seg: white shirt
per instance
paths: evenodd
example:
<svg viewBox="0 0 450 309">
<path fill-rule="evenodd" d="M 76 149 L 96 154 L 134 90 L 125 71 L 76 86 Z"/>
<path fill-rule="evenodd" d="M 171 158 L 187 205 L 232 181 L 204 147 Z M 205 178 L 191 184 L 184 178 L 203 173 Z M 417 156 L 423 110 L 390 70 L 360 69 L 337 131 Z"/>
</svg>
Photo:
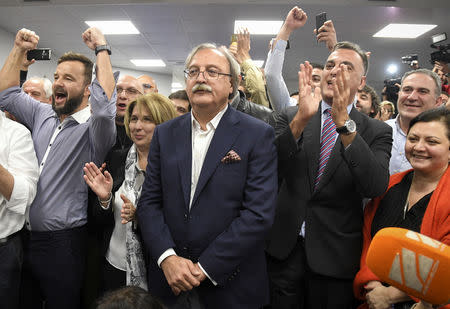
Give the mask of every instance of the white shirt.
<svg viewBox="0 0 450 309">
<path fill-rule="evenodd" d="M 282 70 L 287 42 L 283 40 L 277 40 L 273 49 L 269 50 L 264 70 L 266 79 L 267 90 L 271 105 L 273 109 L 277 112 L 282 111 L 285 107 L 289 106 L 293 106 L 297 105 L 297 100 L 290 97 L 288 89 L 284 81 L 282 74 Z"/>
<path fill-rule="evenodd" d="M 23 125 L 7 118 L 4 113 L 0 111 L 0 164 L 14 177 L 14 186 L 9 202 L 4 196 L 0 194 L 0 238 L 4 238 L 22 229 L 25 219 L 28 214 L 29 206 L 35 198 L 38 179 L 39 168 L 30 133 Z"/>
<path fill-rule="evenodd" d="M 392 127 L 393 137 L 392 135 L 393 141 L 389 166 L 389 171 L 391 176 L 392 175 L 412 168 L 409 162 L 406 158 L 405 153 L 406 133 L 400 128 L 399 119 L 399 115 L 394 119 L 390 119 L 384 122 Z"/>
<path fill-rule="evenodd" d="M 211 141 L 214 135 L 216 129 L 222 117 L 228 108 L 228 103 L 224 109 L 219 112 L 211 121 L 206 124 L 206 130 L 203 131 L 191 111 L 192 127 L 192 159 L 191 182 L 191 190 L 189 208 L 190 210 L 195 191 L 197 186 L 203 163 Z M 157 262 L 159 267 L 165 258 L 172 255 L 176 255 L 174 248 L 169 248 L 159 258 Z M 211 281 L 214 285 L 218 285 L 207 273 L 201 266 L 199 262 L 199 266 L 205 274 Z"/>
</svg>

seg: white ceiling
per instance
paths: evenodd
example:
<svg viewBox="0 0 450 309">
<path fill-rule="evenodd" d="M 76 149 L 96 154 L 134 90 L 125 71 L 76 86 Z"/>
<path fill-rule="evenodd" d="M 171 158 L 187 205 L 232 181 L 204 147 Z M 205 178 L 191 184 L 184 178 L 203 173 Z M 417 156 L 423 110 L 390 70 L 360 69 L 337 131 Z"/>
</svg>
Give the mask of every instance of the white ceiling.
<svg viewBox="0 0 450 309">
<path fill-rule="evenodd" d="M 306 11 L 309 17 L 308 23 L 291 37 L 291 49 L 287 51 L 284 69 L 284 75 L 290 89 L 295 90 L 298 64 L 306 60 L 323 63 L 328 54 L 325 47 L 316 43 L 312 32 L 315 25 L 315 14 L 326 10 L 328 18 L 332 19 L 338 32 L 338 40 L 347 40 L 357 42 L 362 48 L 372 52 L 370 72 L 368 76 L 369 83 L 381 89 L 382 82 L 387 76 L 385 69 L 388 63 L 397 63 L 402 71 L 407 70 L 407 66 L 401 64 L 400 57 L 410 53 L 418 53 L 420 63 L 425 67 L 430 67 L 429 54 L 433 51 L 430 47 L 430 36 L 444 31 L 450 35 L 450 0 L 408 0 L 386 1 L 351 0 L 305 0 L 300 3 L 292 1 L 254 0 L 190 0 L 186 1 L 164 0 L 157 1 L 95 0 L 54 0 L 29 3 L 22 0 L 0 0 L 0 28 L 12 33 L 23 27 L 36 31 L 41 37 L 39 47 L 51 47 L 56 58 L 68 50 L 91 54 L 81 41 L 81 34 L 87 27 L 84 20 L 131 20 L 140 31 L 140 35 L 111 35 L 106 37 L 113 49 L 112 61 L 114 66 L 132 69 L 138 69 L 128 60 L 132 58 L 162 58 L 168 67 L 149 69 L 149 72 L 173 74 L 176 80 L 182 80 L 182 65 L 190 49 L 199 43 L 212 42 L 228 45 L 235 19 L 259 19 L 282 20 L 293 5 L 299 5 Z M 390 22 L 436 24 L 438 27 L 416 39 L 394 39 L 372 38 L 373 34 Z M 271 36 L 252 36 L 251 56 L 255 59 L 266 59 L 267 47 Z"/>
</svg>

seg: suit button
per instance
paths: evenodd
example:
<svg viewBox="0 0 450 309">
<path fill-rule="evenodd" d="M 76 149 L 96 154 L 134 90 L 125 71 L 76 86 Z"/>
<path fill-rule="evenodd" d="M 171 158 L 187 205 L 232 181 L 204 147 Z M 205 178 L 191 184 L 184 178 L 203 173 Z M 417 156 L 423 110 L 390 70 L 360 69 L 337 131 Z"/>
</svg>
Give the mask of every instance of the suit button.
<svg viewBox="0 0 450 309">
<path fill-rule="evenodd" d="M 186 220 L 188 220 L 188 214 L 184 214 L 185 221 Z"/>
<path fill-rule="evenodd" d="M 183 247 L 183 250 L 187 251 L 189 249 L 187 247 Z"/>
</svg>

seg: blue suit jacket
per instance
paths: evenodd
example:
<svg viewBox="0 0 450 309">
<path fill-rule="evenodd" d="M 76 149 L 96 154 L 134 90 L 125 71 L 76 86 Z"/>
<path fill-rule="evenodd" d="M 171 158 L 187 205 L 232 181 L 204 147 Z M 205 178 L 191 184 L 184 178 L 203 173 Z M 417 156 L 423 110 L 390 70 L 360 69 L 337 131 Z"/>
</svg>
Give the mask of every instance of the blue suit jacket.
<svg viewBox="0 0 450 309">
<path fill-rule="evenodd" d="M 156 261 L 168 248 L 174 248 L 178 255 L 200 263 L 211 278 L 217 282 L 216 287 L 207 279 L 196 289 L 206 308 L 245 308 L 258 307 L 268 302 L 268 283 L 264 251 L 264 239 L 273 222 L 277 189 L 277 161 L 273 129 L 268 125 L 229 106 L 218 125 L 204 161 L 190 211 L 189 207 L 191 184 L 192 149 L 192 123 L 190 113 L 157 126 L 151 143 L 146 177 L 137 211 L 143 241 L 150 257 L 148 265 L 148 277 L 149 291 L 163 299 L 169 305 L 176 300 L 163 274 Z M 241 161 L 223 164 L 221 160 L 230 150 L 234 150 L 240 156 Z"/>
</svg>

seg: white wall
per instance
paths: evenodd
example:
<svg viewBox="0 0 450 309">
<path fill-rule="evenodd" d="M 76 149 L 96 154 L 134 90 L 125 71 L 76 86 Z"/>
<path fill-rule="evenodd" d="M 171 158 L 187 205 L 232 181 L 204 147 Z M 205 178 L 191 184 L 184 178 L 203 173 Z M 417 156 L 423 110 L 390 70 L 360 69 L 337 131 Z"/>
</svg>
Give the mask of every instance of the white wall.
<svg viewBox="0 0 450 309">
<path fill-rule="evenodd" d="M 172 75 L 166 74 L 145 72 L 145 71 L 132 70 L 114 67 L 114 62 L 113 64 L 113 71 L 120 71 L 121 73 L 137 77 L 144 74 L 152 76 L 155 80 L 158 86 L 158 89 L 161 94 L 168 96 L 171 92 Z M 53 81 L 53 76 L 57 63 L 58 55 L 53 55 L 52 60 L 46 61 L 36 61 L 29 69 L 28 77 L 37 76 L 46 77 Z M 3 65 L 9 54 L 14 43 L 15 34 L 10 33 L 0 28 L 0 67 Z"/>
</svg>

